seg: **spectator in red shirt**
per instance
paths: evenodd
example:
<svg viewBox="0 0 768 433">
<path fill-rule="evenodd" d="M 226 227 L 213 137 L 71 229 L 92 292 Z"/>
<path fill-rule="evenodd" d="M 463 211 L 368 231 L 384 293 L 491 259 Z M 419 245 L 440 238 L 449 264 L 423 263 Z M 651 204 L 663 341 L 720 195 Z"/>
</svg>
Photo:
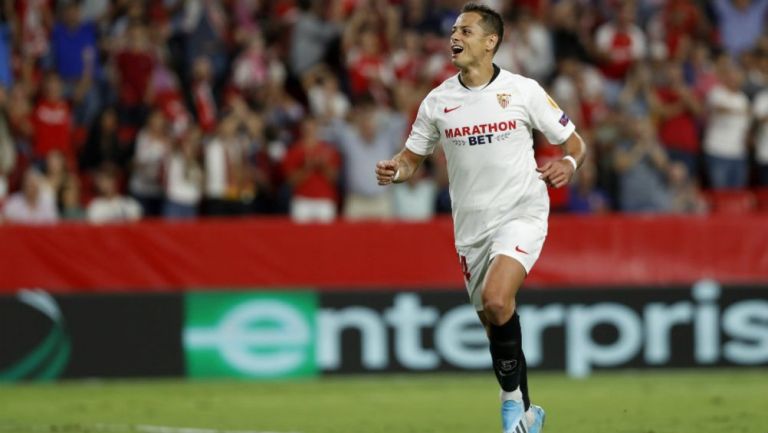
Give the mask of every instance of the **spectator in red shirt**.
<svg viewBox="0 0 768 433">
<path fill-rule="evenodd" d="M 193 76 L 192 91 L 192 97 L 194 112 L 198 124 L 204 133 L 212 133 L 217 127 L 217 123 L 218 109 L 214 92 L 213 77 L 213 71 L 211 61 L 206 57 L 199 57 L 194 60 L 192 71 Z"/>
<path fill-rule="evenodd" d="M 347 66 L 350 80 L 350 89 L 353 97 L 371 93 L 379 100 L 385 98 L 386 88 L 393 80 L 393 74 L 388 63 L 388 58 L 381 48 L 379 37 L 373 30 L 363 29 L 356 37 L 357 44 L 349 50 Z"/>
<path fill-rule="evenodd" d="M 72 160 L 74 153 L 71 135 L 72 131 L 72 115 L 70 107 L 63 98 L 63 89 L 61 79 L 54 72 L 45 77 L 43 88 L 43 96 L 34 108 L 32 119 L 34 129 L 33 148 L 35 159 L 45 159 L 48 153 L 53 150 L 60 150 L 68 160 Z"/>
<path fill-rule="evenodd" d="M 115 62 L 119 78 L 118 101 L 121 117 L 121 123 L 126 123 L 137 129 L 143 122 L 145 115 L 145 105 L 148 101 L 150 80 L 155 66 L 155 60 L 148 42 L 147 30 L 144 25 L 137 23 L 132 23 L 127 31 L 128 45 L 116 55 Z"/>
<path fill-rule="evenodd" d="M 634 63 L 646 56 L 646 36 L 642 29 L 635 23 L 635 12 L 633 3 L 629 2 L 619 7 L 615 19 L 600 26 L 597 30 L 595 36 L 595 42 L 601 71 L 606 79 L 605 87 L 606 93 L 606 101 L 612 106 L 618 102 L 618 98 L 623 82 Z"/>
<path fill-rule="evenodd" d="M 682 162 L 686 166 L 688 173 L 695 177 L 699 175 L 698 157 L 700 150 L 700 142 L 697 125 L 699 116 L 701 112 L 701 104 L 690 87 L 684 80 L 682 67 L 675 63 L 668 63 L 664 70 L 664 83 L 655 87 L 652 99 L 652 108 L 658 119 L 658 135 L 661 142 L 666 148 L 671 159 Z"/>
<path fill-rule="evenodd" d="M 340 162 L 339 154 L 332 146 L 319 140 L 317 120 L 308 115 L 302 122 L 302 138 L 288 150 L 284 160 L 284 169 L 289 183 L 293 188 L 293 195 L 290 206 L 290 213 L 293 220 L 300 223 L 313 222 L 330 222 L 335 219 L 337 211 L 337 188 L 336 183 Z"/>
</svg>

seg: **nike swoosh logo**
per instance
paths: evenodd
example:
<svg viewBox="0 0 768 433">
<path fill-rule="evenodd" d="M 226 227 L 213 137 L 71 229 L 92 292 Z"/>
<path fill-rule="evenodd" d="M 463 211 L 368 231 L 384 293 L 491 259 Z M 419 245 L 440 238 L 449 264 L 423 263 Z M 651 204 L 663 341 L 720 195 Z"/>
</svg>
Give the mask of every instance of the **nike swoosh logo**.
<svg viewBox="0 0 768 433">
<path fill-rule="evenodd" d="M 515 247 L 515 251 L 528 255 L 526 254 L 530 254 L 529 253 L 523 250 L 519 247 L 519 245 Z"/>
<path fill-rule="evenodd" d="M 455 107 L 454 108 L 450 108 L 450 109 L 447 107 L 444 108 L 444 113 L 449 113 L 461 107 L 461 105 Z"/>
</svg>

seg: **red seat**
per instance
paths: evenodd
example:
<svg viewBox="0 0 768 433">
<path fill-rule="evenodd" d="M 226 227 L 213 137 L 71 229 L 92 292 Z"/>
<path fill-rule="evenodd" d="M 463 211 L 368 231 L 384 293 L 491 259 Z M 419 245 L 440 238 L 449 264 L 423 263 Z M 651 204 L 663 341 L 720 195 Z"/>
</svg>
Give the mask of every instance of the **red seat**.
<svg viewBox="0 0 768 433">
<path fill-rule="evenodd" d="M 764 212 L 768 212 L 768 187 L 758 187 L 753 190 L 756 201 L 756 207 L 758 211 Z"/>
<path fill-rule="evenodd" d="M 711 211 L 715 213 L 740 214 L 749 213 L 755 211 L 757 207 L 757 201 L 754 193 L 749 190 L 709 190 L 706 195 Z"/>
</svg>

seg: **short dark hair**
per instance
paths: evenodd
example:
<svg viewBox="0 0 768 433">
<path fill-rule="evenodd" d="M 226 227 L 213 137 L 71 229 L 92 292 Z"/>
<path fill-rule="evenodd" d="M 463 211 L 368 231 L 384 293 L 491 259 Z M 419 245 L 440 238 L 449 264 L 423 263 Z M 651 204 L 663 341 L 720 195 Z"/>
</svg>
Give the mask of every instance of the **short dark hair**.
<svg viewBox="0 0 768 433">
<path fill-rule="evenodd" d="M 498 34 L 498 39 L 494 49 L 494 54 L 497 52 L 503 39 L 504 29 L 503 21 L 499 13 L 486 5 L 470 2 L 464 5 L 461 10 L 461 13 L 473 12 L 479 14 L 481 17 L 480 25 L 487 34 Z"/>
</svg>

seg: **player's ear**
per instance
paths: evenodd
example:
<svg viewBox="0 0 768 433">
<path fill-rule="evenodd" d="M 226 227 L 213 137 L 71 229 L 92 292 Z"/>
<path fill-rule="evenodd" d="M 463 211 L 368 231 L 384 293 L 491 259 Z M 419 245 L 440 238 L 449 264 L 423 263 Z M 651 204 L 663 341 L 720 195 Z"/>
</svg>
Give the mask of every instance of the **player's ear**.
<svg viewBox="0 0 768 433">
<path fill-rule="evenodd" d="M 498 35 L 496 34 L 490 34 L 486 39 L 486 48 L 489 52 L 490 50 L 492 53 L 498 41 Z"/>
</svg>

